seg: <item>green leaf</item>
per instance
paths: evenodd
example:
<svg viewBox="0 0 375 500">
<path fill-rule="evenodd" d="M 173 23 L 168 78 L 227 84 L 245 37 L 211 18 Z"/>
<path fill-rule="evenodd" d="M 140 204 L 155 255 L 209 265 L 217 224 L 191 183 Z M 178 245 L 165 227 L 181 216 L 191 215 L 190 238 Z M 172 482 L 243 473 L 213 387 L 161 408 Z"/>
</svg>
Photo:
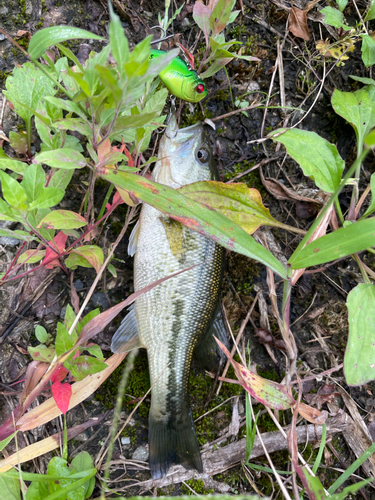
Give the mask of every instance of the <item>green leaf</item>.
<svg viewBox="0 0 375 500">
<path fill-rule="evenodd" d="M 72 460 L 71 464 L 78 472 L 90 470 L 94 468 L 93 460 L 88 452 L 82 451 Z M 84 485 L 85 489 L 85 497 L 87 500 L 91 496 L 95 486 L 95 477 L 93 477 Z"/>
<path fill-rule="evenodd" d="M 0 199 L 0 220 L 6 220 L 13 221 L 17 221 L 17 219 L 12 215 L 14 215 L 12 210 L 10 206 L 1 198 Z"/>
<path fill-rule="evenodd" d="M 47 342 L 48 338 L 48 333 L 43 326 L 39 325 L 37 325 L 35 329 L 35 335 L 38 340 L 43 344 L 44 344 Z"/>
<path fill-rule="evenodd" d="M 362 45 L 361 49 L 362 53 L 362 59 L 366 67 L 369 67 L 375 64 L 375 40 L 369 35 L 364 35 L 366 34 L 362 35 Z"/>
<path fill-rule="evenodd" d="M 368 479 L 364 480 L 350 485 L 345 488 L 339 493 L 331 495 L 327 498 L 330 500 L 343 500 L 348 497 L 349 498 L 351 498 L 351 494 L 355 493 L 360 489 L 367 485 L 373 481 L 373 477 Z"/>
<path fill-rule="evenodd" d="M 27 490 L 26 496 L 26 500 L 42 500 L 47 498 L 49 494 L 48 486 L 48 482 L 37 482 L 33 481 L 30 485 Z"/>
<path fill-rule="evenodd" d="M 87 225 L 87 221 L 83 217 L 76 213 L 71 211 L 63 210 L 55 210 L 48 214 L 42 219 L 38 225 L 38 228 L 45 226 L 49 228 L 56 229 L 74 229 L 82 227 Z"/>
<path fill-rule="evenodd" d="M 375 218 L 370 218 L 352 224 L 347 227 L 341 228 L 334 232 L 319 238 L 305 246 L 298 254 L 296 258 L 291 257 L 289 261 L 292 265 L 292 269 L 300 269 L 321 264 L 335 260 L 364 250 L 375 245 Z"/>
<path fill-rule="evenodd" d="M 374 147 L 375 145 L 375 130 L 374 128 L 365 138 L 364 143 L 369 147 Z"/>
<path fill-rule="evenodd" d="M 27 164 L 13 159 L 7 158 L 0 158 L 0 169 L 8 169 L 13 171 L 23 176 L 27 170 L 28 166 Z"/>
<path fill-rule="evenodd" d="M 2 171 L 0 171 L 0 176 L 2 189 L 4 198 L 7 203 L 12 207 L 16 208 L 20 210 L 25 210 L 27 207 L 27 197 L 25 191 L 21 185 L 14 179 L 9 175 Z"/>
<path fill-rule="evenodd" d="M 0 442 L 0 452 L 10 443 L 15 436 L 16 434 L 16 432 L 15 432 Z"/>
<path fill-rule="evenodd" d="M 78 104 L 69 100 L 64 100 L 59 98 L 51 97 L 46 97 L 46 100 L 55 106 L 66 111 L 75 113 L 76 114 L 82 118 L 85 119 L 87 118 L 85 112 L 80 108 Z"/>
<path fill-rule="evenodd" d="M 68 359 L 64 364 L 65 368 L 69 370 L 75 378 L 78 381 L 82 380 L 88 375 L 99 372 L 107 368 L 106 364 L 96 358 L 87 355 L 83 355 L 73 359 Z"/>
<path fill-rule="evenodd" d="M 59 188 L 53 187 L 47 187 L 43 188 L 41 193 L 37 200 L 32 203 L 29 208 L 32 209 L 38 208 L 39 209 L 45 208 L 49 208 L 56 205 L 63 199 L 65 192 L 64 190 Z"/>
<path fill-rule="evenodd" d="M 27 169 L 25 173 L 21 184 L 25 192 L 27 197 L 27 201 L 30 203 L 36 200 L 40 195 L 42 193 L 45 182 L 45 173 L 43 169 L 40 164 L 31 164 Z"/>
<path fill-rule="evenodd" d="M 41 261 L 44 257 L 47 251 L 43 250 L 29 249 L 31 250 L 27 250 L 20 255 L 17 261 L 18 264 L 25 263 L 23 262 L 27 261 L 27 264 L 32 264 Z"/>
<path fill-rule="evenodd" d="M 283 226 L 271 216 L 268 209 L 264 207 L 260 193 L 255 189 L 248 188 L 246 184 L 241 183 L 229 184 L 213 181 L 205 181 L 203 182 L 196 182 L 179 188 L 179 192 L 192 199 L 216 210 L 250 234 L 262 225 L 266 225 L 278 227 Z"/>
<path fill-rule="evenodd" d="M 210 67 L 204 72 L 200 74 L 201 79 L 206 79 L 212 76 L 218 72 L 221 68 L 225 67 L 228 63 L 234 59 L 235 55 L 233 53 L 233 57 L 231 57 L 215 59 Z"/>
<path fill-rule="evenodd" d="M 56 92 L 53 82 L 31 63 L 26 63 L 21 67 L 15 67 L 13 70 L 13 75 L 7 78 L 6 83 L 7 91 L 4 93 L 8 100 L 14 105 L 14 109 L 18 115 L 25 120 L 27 126 L 30 126 L 31 117 L 34 115 L 40 101 L 46 96 L 53 96 Z"/>
<path fill-rule="evenodd" d="M 93 245 L 86 245 L 74 249 L 71 254 L 77 254 L 87 260 L 96 271 L 98 273 L 104 261 L 104 255 L 102 250 L 100 247 Z"/>
<path fill-rule="evenodd" d="M 215 35 L 223 31 L 229 22 L 231 12 L 235 4 L 235 0 L 219 0 L 215 6 L 209 19 L 209 24 L 211 28 L 214 35 Z"/>
<path fill-rule="evenodd" d="M 336 2 L 338 5 L 340 11 L 343 12 L 348 2 L 348 0 L 336 0 Z"/>
<path fill-rule="evenodd" d="M 361 147 L 365 137 L 375 125 L 375 86 L 370 85 L 352 93 L 350 92 L 342 92 L 336 89 L 334 91 L 331 99 L 332 105 L 336 113 L 340 115 L 352 125 L 356 133 L 357 141 Z"/>
<path fill-rule="evenodd" d="M 27 136 L 25 132 L 19 133 L 13 132 L 15 131 L 10 131 L 9 134 L 10 144 L 13 149 L 18 153 L 24 155 L 26 155 L 28 147 L 27 144 Z"/>
<path fill-rule="evenodd" d="M 35 160 L 41 163 L 43 163 L 51 167 L 56 168 L 69 169 L 82 168 L 86 166 L 86 161 L 84 157 L 77 151 L 73 149 L 65 148 L 58 149 L 44 152 L 36 155 Z"/>
<path fill-rule="evenodd" d="M 86 121 L 80 118 L 64 118 L 66 119 L 59 120 L 54 123 L 54 127 L 55 127 L 59 130 L 69 130 L 76 131 L 85 136 L 88 137 L 92 136 L 92 131 Z"/>
<path fill-rule="evenodd" d="M 83 348 L 86 352 L 87 351 L 93 356 L 102 360 L 104 359 L 102 351 L 99 345 L 95 344 L 91 344 L 93 345 L 88 345 Z"/>
<path fill-rule="evenodd" d="M 356 81 L 358 81 L 365 84 L 366 85 L 375 85 L 375 80 L 374 80 L 370 78 L 363 77 L 359 77 L 354 75 L 349 75 L 350 78 Z"/>
<path fill-rule="evenodd" d="M 279 129 L 269 134 L 272 139 L 285 145 L 288 153 L 301 167 L 306 176 L 312 177 L 318 187 L 328 193 L 333 193 L 340 183 L 342 174 L 345 164 L 338 152 L 336 146 L 330 143 L 315 133 L 295 128 L 282 133 L 284 129 Z M 279 137 L 274 136 L 281 133 Z"/>
<path fill-rule="evenodd" d="M 55 349 L 46 347 L 44 344 L 41 344 L 36 347 L 32 347 L 30 346 L 29 345 L 28 350 L 33 360 L 38 361 L 49 363 L 51 363 L 55 357 L 56 353 Z"/>
<path fill-rule="evenodd" d="M 224 247 L 247 256 L 266 265 L 280 276 L 286 278 L 286 269 L 271 253 L 259 244 L 241 228 L 219 213 L 211 210 L 207 207 L 186 197 L 172 188 L 147 180 L 137 175 L 120 171 L 114 172 L 109 169 L 102 175 L 103 179 L 107 180 L 150 205 L 177 220 L 188 227 L 212 239 Z"/>
<path fill-rule="evenodd" d="M 12 238 L 19 239 L 21 240 L 30 242 L 31 241 L 40 241 L 36 238 L 32 236 L 28 233 L 24 231 L 19 230 L 13 231 L 6 228 L 2 228 L 4 229 L 0 229 L 0 236 L 10 237 Z"/>
<path fill-rule="evenodd" d="M 364 19 L 365 22 L 375 19 L 375 0 L 370 0 L 370 2 L 368 10 Z"/>
<path fill-rule="evenodd" d="M 100 314 L 100 309 L 98 308 L 91 311 L 78 323 L 77 328 L 78 333 L 80 333 L 83 327 L 90 321 L 95 317 Z"/>
<path fill-rule="evenodd" d="M 157 112 L 152 112 L 150 113 L 143 113 L 138 115 L 120 116 L 116 120 L 113 131 L 117 131 L 122 130 L 128 128 L 138 128 L 144 126 L 148 124 L 157 117 Z"/>
<path fill-rule="evenodd" d="M 334 8 L 328 6 L 324 8 L 319 12 L 325 15 L 324 22 L 329 25 L 338 28 L 342 28 L 347 31 L 351 30 L 353 28 L 352 27 L 345 24 L 345 20 L 343 14 L 338 10 Z"/>
<path fill-rule="evenodd" d="M 14 479 L 1 475 L 0 476 L 0 490 L 2 493 L 2 497 L 7 500 L 21 500 L 21 495 L 19 483 L 19 479 Z"/>
<path fill-rule="evenodd" d="M 68 331 L 65 326 L 61 323 L 57 323 L 57 329 L 55 346 L 57 355 L 60 356 L 60 355 L 65 353 L 71 349 L 74 345 L 73 341 Z"/>
<path fill-rule="evenodd" d="M 310 475 L 308 471 L 302 468 L 303 473 L 305 477 L 305 482 L 302 477 L 301 479 L 304 487 L 306 488 L 309 498 L 314 498 L 314 500 L 324 500 L 326 497 L 323 486 L 319 478 L 320 477 Z"/>
<path fill-rule="evenodd" d="M 29 54 L 31 59 L 37 59 L 44 54 L 49 47 L 66 40 L 75 39 L 89 39 L 104 40 L 102 37 L 87 31 L 77 28 L 66 26 L 52 26 L 36 32 L 31 39 L 28 48 Z"/>
<path fill-rule="evenodd" d="M 129 49 L 128 42 L 126 37 L 119 17 L 115 13 L 111 3 L 109 3 L 110 21 L 109 30 L 109 34 L 111 50 L 112 54 L 114 58 L 117 63 L 117 68 L 121 77 L 124 77 L 125 73 L 125 64 L 129 58 Z"/>
<path fill-rule="evenodd" d="M 344 368 L 345 378 L 348 385 L 363 385 L 375 379 L 375 342 L 374 335 L 375 313 L 375 286 L 371 284 L 360 283 L 348 294 L 347 301 L 347 305 L 349 316 L 348 320 L 349 324 L 349 335 L 344 360 Z"/>
<path fill-rule="evenodd" d="M 87 268 L 89 268 L 93 267 L 85 258 L 73 252 L 69 254 L 69 255 L 65 261 L 65 264 L 68 269 L 75 269 L 79 266 Z"/>
<path fill-rule="evenodd" d="M 65 190 L 69 184 L 74 173 L 74 170 L 70 169 L 58 169 L 53 172 L 53 173 L 52 177 L 50 179 L 49 186 L 58 188 L 63 189 Z"/>
</svg>

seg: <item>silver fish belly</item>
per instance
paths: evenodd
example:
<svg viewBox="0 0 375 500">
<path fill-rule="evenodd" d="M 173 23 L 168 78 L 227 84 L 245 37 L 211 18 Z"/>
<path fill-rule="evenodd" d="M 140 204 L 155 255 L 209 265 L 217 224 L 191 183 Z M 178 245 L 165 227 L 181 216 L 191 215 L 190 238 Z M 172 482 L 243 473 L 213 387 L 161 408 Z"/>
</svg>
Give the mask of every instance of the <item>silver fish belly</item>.
<svg viewBox="0 0 375 500">
<path fill-rule="evenodd" d="M 131 330 L 139 336 L 138 345 L 147 349 L 152 391 L 149 427 L 150 468 L 154 480 L 163 477 L 171 465 L 180 463 L 186 467 L 193 467 L 202 473 L 203 469 L 189 401 L 188 384 L 193 351 L 208 329 L 218 300 L 224 255 L 223 249 L 207 238 L 189 229 L 150 206 L 145 204 L 142 209 L 136 233 L 136 247 L 134 265 L 134 283 L 136 292 L 161 278 L 193 266 L 193 268 L 167 280 L 138 298 L 132 311 L 125 319 L 113 338 L 112 351 L 123 352 Z M 207 165 L 206 148 L 202 148 L 202 129 L 191 127 L 177 131 L 169 131 L 171 139 L 165 138 L 159 151 L 159 161 L 153 173 L 153 180 L 176 187 L 199 180 L 213 179 L 212 166 Z M 190 128 L 193 136 L 186 139 Z M 175 141 L 180 141 L 178 147 L 174 148 Z M 203 155 L 203 163 L 199 158 L 199 154 Z M 192 158 L 188 159 L 187 151 Z"/>
</svg>

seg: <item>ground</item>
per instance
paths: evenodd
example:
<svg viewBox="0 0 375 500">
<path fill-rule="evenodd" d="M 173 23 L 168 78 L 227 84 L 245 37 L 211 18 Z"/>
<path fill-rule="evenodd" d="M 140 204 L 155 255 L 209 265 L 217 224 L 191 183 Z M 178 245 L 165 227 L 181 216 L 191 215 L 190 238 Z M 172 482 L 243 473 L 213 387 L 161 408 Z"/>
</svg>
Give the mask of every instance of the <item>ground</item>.
<svg viewBox="0 0 375 500">
<path fill-rule="evenodd" d="M 237 8 L 242 10 L 234 23 L 227 28 L 226 35 L 243 43 L 244 54 L 259 57 L 260 63 L 234 61 L 227 66 L 230 85 L 223 70 L 207 81 L 209 96 L 200 106 L 188 104 L 182 109 L 181 124 L 186 127 L 203 118 L 214 119 L 238 109 L 233 102 L 241 99 L 249 102 L 269 96 L 269 109 L 259 108 L 216 120 L 216 131 L 209 129 L 210 142 L 222 179 L 227 181 L 265 160 L 262 178 L 258 167 L 239 180 L 260 191 L 264 204 L 278 221 L 306 230 L 314 219 L 317 207 L 314 203 L 295 198 L 294 193 L 316 199 L 317 192 L 313 181 L 304 176 L 299 166 L 271 141 L 253 142 L 283 124 L 291 108 L 297 109 L 287 125 L 297 122 L 303 115 L 298 109 L 307 111 L 319 94 L 311 112 L 304 118 L 301 128 L 318 133 L 335 145 L 348 166 L 356 158 L 354 129 L 333 111 L 330 101 L 334 88 L 351 92 L 360 87 L 348 75 L 371 77 L 371 68 L 366 69 L 362 62 L 359 43 L 344 64 L 335 65 L 335 59 L 326 59 L 327 77 L 321 89 L 315 93 L 323 73 L 323 59 L 311 59 L 316 40 L 331 37 L 324 24 L 309 19 L 308 24 L 313 37 L 308 43 L 285 32 L 290 3 L 267 0 L 239 0 Z M 61 272 L 41 271 L 27 281 L 10 282 L 0 289 L 0 337 L 12 326 L 0 347 L 0 425 L 17 405 L 18 385 L 11 385 L 21 380 L 31 359 L 27 352 L 27 345 L 38 345 L 33 330 L 39 323 L 54 336 L 57 321 L 64 317 L 65 307 L 71 300 L 70 285 L 74 286 L 82 303 L 95 277 L 95 271 L 78 267 L 72 278 Z M 305 274 L 293 289 L 291 303 L 291 323 L 298 349 L 298 363 L 301 373 L 321 373 L 342 363 L 348 332 L 346 294 L 363 279 L 354 261 L 348 258 L 317 273 Z M 263 310 L 256 306 L 245 329 L 243 345 L 250 349 L 252 362 L 263 377 L 280 382 L 284 375 L 284 354 L 270 343 L 276 364 L 254 333 L 254 327 L 267 328 L 266 319 L 275 338 L 280 339 L 279 326 L 271 311 L 265 267 L 236 253 L 228 253 L 221 297 L 235 335 L 258 291 L 262 293 L 264 305 Z M 108 21 L 107 3 L 98 1 L 14 0 L 0 6 L 0 27 L 26 48 L 29 33 L 53 25 L 65 24 L 82 28 L 107 37 Z M 240 385 L 224 383 L 219 394 L 211 392 L 213 380 L 194 362 L 190 382 L 190 393 L 198 440 L 203 449 L 228 431 L 236 409 L 239 428 L 221 444 L 245 436 L 245 392 Z M 114 489 L 132 485 L 123 491 L 124 496 L 151 493 L 136 484 L 150 478 L 146 465 L 130 459 L 147 461 L 147 417 L 150 400 L 149 395 L 132 416 L 115 445 L 111 478 L 125 474 L 124 481 L 110 484 Z M 83 448 L 96 458 L 110 429 L 124 362 L 95 393 L 66 414 L 68 428 L 105 413 L 104 421 L 98 428 L 90 427 L 70 441 L 69 454 L 73 456 Z M 276 484 L 270 475 L 238 465 L 213 477 L 214 481 L 191 480 L 151 491 L 158 495 L 206 494 L 221 491 L 220 484 L 228 486 L 231 493 L 254 493 L 253 484 L 262 494 L 271 495 Z M 326 401 L 345 409 L 338 386 L 346 390 L 373 436 L 374 404 L 374 384 L 358 387 L 346 387 L 342 369 L 328 377 L 305 382 L 303 388 L 308 402 L 326 390 L 330 398 L 321 396 L 320 405 L 327 410 Z M 126 253 L 130 229 L 115 251 L 117 278 L 106 275 L 99 283 L 87 306 L 87 312 L 97 307 L 103 311 L 132 294 L 132 260 Z M 134 2 L 115 3 L 131 47 L 143 39 L 158 22 L 158 14 L 165 11 L 161 0 Z M 319 476 L 325 487 L 329 487 L 337 477 L 336 468 L 342 469 L 354 461 L 353 451 L 340 434 L 332 438 L 324 453 L 324 464 L 319 470 Z M 122 423 L 149 388 L 146 352 L 140 350 L 130 374 L 120 415 Z M 5 80 L 15 66 L 27 60 L 6 37 L 0 35 L 0 87 L 4 88 Z M 199 33 L 191 18 L 191 3 L 189 1 L 173 24 L 173 29 L 190 48 Z M 73 178 L 62 208 L 79 211 L 88 175 L 80 170 Z M 21 448 L 61 430 L 61 421 L 54 419 L 50 423 L 19 434 L 18 444 Z M 126 213 L 123 205 L 115 211 L 110 224 L 104 226 L 99 242 L 107 249 L 120 232 Z M 273 239 L 282 254 L 288 259 L 301 237 L 280 229 L 272 229 Z M 4 102 L 4 95 L 0 110 L 0 130 L 8 137 L 9 131 L 23 130 L 23 123 Z M 107 358 L 110 354 L 110 339 L 121 319 L 117 318 L 95 339 Z M 17 242 L 0 237 L 0 261 L 3 267 L 12 260 L 17 250 Z M 31 472 L 44 471 L 54 451 L 29 463 L 26 467 Z M 290 467 L 287 450 L 273 454 L 276 469 Z M 272 420 L 263 411 L 258 423 L 261 432 L 277 430 Z M 362 193 L 375 169 L 372 155 L 364 164 L 365 179 L 360 187 Z M 98 181 L 95 194 L 96 211 L 99 211 L 106 192 L 105 182 Z M 277 200 L 275 187 L 268 179 L 276 179 L 289 190 L 289 195 Z M 74 53 L 100 46 L 91 39 L 88 44 L 68 43 Z M 283 81 L 275 68 L 278 43 L 282 43 Z M 316 443 L 305 448 L 302 455 L 312 464 L 317 453 Z M 340 194 L 340 203 L 345 209 L 349 207 L 351 190 L 349 186 Z M 375 266 L 373 253 L 363 252 L 362 259 L 371 270 Z M 201 36 L 195 55 L 199 60 L 206 48 Z M 46 289 L 40 298 L 30 296 L 44 281 Z M 354 3 L 347 12 L 347 22 L 356 22 Z M 285 412 L 279 418 L 283 426 L 290 424 L 290 415 Z M 279 109 L 281 91 L 285 92 L 285 104 L 289 110 Z M 363 498 L 375 498 L 373 490 L 367 488 Z M 266 459 L 262 456 L 253 462 L 268 467 Z M 280 303 L 283 289 L 280 285 L 276 290 Z M 356 5 L 363 11 L 366 2 L 358 0 Z M 307 3 L 301 0 L 296 5 L 303 9 Z M 231 368 L 226 378 L 236 378 Z M 172 4 L 174 9 L 182 3 L 178 0 Z M 44 394 L 38 397 L 38 404 L 46 398 Z M 14 451 L 11 444 L 7 449 L 8 455 Z M 264 408 L 257 404 L 255 412 Z"/>
</svg>

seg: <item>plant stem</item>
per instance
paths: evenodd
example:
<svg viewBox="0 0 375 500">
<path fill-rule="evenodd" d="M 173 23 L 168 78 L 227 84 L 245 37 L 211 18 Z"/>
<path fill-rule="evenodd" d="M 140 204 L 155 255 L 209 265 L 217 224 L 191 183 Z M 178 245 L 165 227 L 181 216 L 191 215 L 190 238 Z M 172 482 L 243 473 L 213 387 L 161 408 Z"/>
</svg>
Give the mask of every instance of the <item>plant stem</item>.
<svg viewBox="0 0 375 500">
<path fill-rule="evenodd" d="M 338 198 L 335 198 L 334 201 L 335 207 L 337 211 L 338 215 L 342 225 L 343 225 L 345 221 L 343 215 L 340 204 Z"/>
<path fill-rule="evenodd" d="M 361 260 L 357 254 L 352 254 L 351 256 L 356 262 L 359 268 L 365 283 L 371 283 L 371 282 L 365 269 Z"/>
</svg>

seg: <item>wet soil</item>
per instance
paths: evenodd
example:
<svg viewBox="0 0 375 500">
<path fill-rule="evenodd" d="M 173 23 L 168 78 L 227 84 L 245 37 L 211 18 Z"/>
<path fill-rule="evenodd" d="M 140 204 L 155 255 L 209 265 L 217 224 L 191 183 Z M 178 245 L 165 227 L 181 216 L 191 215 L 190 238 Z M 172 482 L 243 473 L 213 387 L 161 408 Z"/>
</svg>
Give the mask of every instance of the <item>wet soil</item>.
<svg viewBox="0 0 375 500">
<path fill-rule="evenodd" d="M 271 141 L 248 143 L 283 125 L 287 112 L 279 108 L 282 83 L 275 68 L 278 40 L 283 43 L 284 87 L 286 107 L 308 110 L 314 101 L 323 71 L 322 59 L 314 62 L 312 71 L 307 67 L 308 51 L 314 51 L 314 39 L 330 37 L 323 24 L 308 21 L 313 38 L 307 45 L 301 40 L 285 34 L 288 10 L 268 0 L 243 0 L 243 12 L 227 30 L 227 36 L 242 41 L 246 54 L 258 57 L 261 63 L 234 61 L 228 65 L 229 86 L 223 69 L 208 81 L 209 97 L 200 106 L 184 105 L 181 117 L 182 125 L 189 125 L 203 117 L 214 118 L 233 111 L 235 99 L 251 100 L 270 94 L 268 112 L 260 108 L 216 121 L 216 131 L 209 129 L 210 142 L 223 180 L 228 180 L 264 160 L 269 160 L 263 168 L 264 178 L 276 179 L 290 190 L 313 198 L 317 195 L 314 182 L 304 176 L 299 166 Z M 33 277 L 9 283 L 0 290 L 0 332 L 12 327 L 0 347 L 0 423 L 4 422 L 16 403 L 20 385 L 10 385 L 21 380 L 30 359 L 26 346 L 37 344 L 33 330 L 38 323 L 54 335 L 56 322 L 62 319 L 71 296 L 70 286 L 73 282 L 81 304 L 95 277 L 94 270 L 78 268 L 72 278 L 59 271 L 49 280 L 50 271 L 39 272 Z M 305 370 L 327 371 L 343 361 L 348 328 L 345 302 L 348 292 L 363 280 L 354 261 L 347 259 L 325 269 L 324 273 L 305 274 L 292 291 L 291 321 L 299 352 L 298 364 Z M 14 0 L 0 4 L 0 26 L 23 46 L 27 46 L 29 34 L 43 27 L 64 24 L 79 27 L 107 37 L 108 15 L 106 1 Z M 311 112 L 304 118 L 301 128 L 316 132 L 337 145 L 340 155 L 350 164 L 355 157 L 355 136 L 352 128 L 333 112 L 330 102 L 333 89 L 354 90 L 357 84 L 349 79 L 349 75 L 370 76 L 360 57 L 359 46 L 345 63 L 332 69 Z M 236 385 L 224 384 L 219 396 L 214 396 L 206 405 L 213 381 L 194 363 L 190 386 L 194 419 L 213 409 L 213 411 L 197 423 L 197 437 L 202 446 L 216 439 L 230 424 L 236 402 L 241 426 L 234 440 L 244 436 L 245 398 L 243 390 Z M 271 329 L 276 339 L 280 337 L 277 323 L 271 312 L 264 267 L 242 256 L 233 254 L 228 255 L 222 297 L 232 329 L 236 334 L 258 290 L 263 291 Z M 107 413 L 102 425 L 88 429 L 71 442 L 69 450 L 72 456 L 83 448 L 95 458 L 109 432 L 122 365 L 97 392 L 67 414 L 68 428 L 91 417 Z M 97 307 L 104 311 L 132 293 L 132 260 L 126 253 L 129 231 L 115 252 L 117 277 L 108 274 L 99 284 L 87 307 L 87 312 Z M 313 204 L 301 201 L 278 200 L 270 193 L 256 169 L 240 180 L 260 191 L 265 205 L 277 220 L 306 230 L 312 222 L 316 211 Z M 158 22 L 157 15 L 165 10 L 161 0 L 130 1 L 120 3 L 119 14 L 131 46 L 143 39 Z M 146 398 L 115 445 L 114 460 L 129 459 L 147 460 L 147 415 L 150 398 Z M 252 361 L 264 377 L 279 381 L 283 378 L 283 354 L 271 346 L 277 361 L 276 366 L 249 324 L 245 331 L 244 344 L 250 348 Z M 126 390 L 121 417 L 124 422 L 138 400 L 149 388 L 146 353 L 140 351 Z M 218 484 L 224 482 L 232 493 L 253 492 L 243 469 L 239 466 L 215 478 L 215 485 L 188 484 L 199 493 L 219 491 Z M 351 395 L 369 426 L 375 418 L 373 383 L 361 388 L 347 387 L 341 370 L 334 377 Z M 173 32 L 181 34 L 180 40 L 190 47 L 198 40 L 197 53 L 201 58 L 205 44 L 192 20 L 189 1 L 173 25 Z M 0 87 L 4 88 L 5 80 L 15 66 L 27 60 L 8 40 L 0 35 Z M 79 171 L 74 176 L 61 208 L 79 211 L 85 189 L 88 173 Z M 127 212 L 121 205 L 104 227 L 98 244 L 107 249 L 119 234 Z M 54 419 L 51 423 L 20 435 L 18 445 L 22 447 L 61 430 L 59 419 Z M 288 258 L 300 240 L 299 236 L 280 230 L 271 230 L 282 254 Z M 23 123 L 6 104 L 0 125 L 5 134 L 22 129 Z M 113 485 L 117 488 L 150 478 L 149 471 L 130 466 L 124 481 Z M 108 358 L 110 340 L 119 322 L 120 317 L 95 338 Z M 18 248 L 14 241 L 0 241 L 0 262 L 11 262 Z M 333 444 L 343 462 L 354 461 L 351 452 L 340 437 Z M 272 492 L 270 478 L 260 473 L 254 476 L 255 485 L 266 495 Z M 69 46 L 73 52 L 98 49 L 101 44 L 90 40 L 84 44 L 73 42 Z M 107 187 L 98 181 L 95 193 L 95 210 L 99 212 Z M 186 486 L 174 485 L 156 494 L 192 494 Z M 44 471 L 52 453 L 29 465 L 29 471 Z M 312 395 L 325 384 L 332 384 L 331 378 L 312 382 L 305 392 Z M 364 165 L 364 186 L 375 169 L 372 156 Z M 41 297 L 30 302 L 29 297 L 45 279 L 47 284 Z M 343 208 L 349 207 L 351 190 L 347 187 L 340 196 Z M 260 420 L 261 431 L 274 430 L 274 424 L 264 416 Z M 275 457 L 275 464 L 284 468 L 289 456 L 286 452 Z M 333 482 L 334 475 L 327 472 L 320 477 L 326 488 Z M 264 318 L 256 306 L 252 318 L 258 328 Z M 369 253 L 361 256 L 370 269 L 374 267 L 374 255 Z M 288 122 L 289 127 L 302 118 L 302 113 L 297 109 Z M 136 486 L 125 490 L 124 495 L 137 494 L 144 491 Z M 334 456 L 327 456 L 333 468 L 343 466 Z M 306 459 L 316 452 L 311 446 L 305 451 Z M 121 465 L 112 477 L 125 473 Z M 280 301 L 283 288 L 279 284 L 277 291 Z M 174 9 L 182 3 L 178 0 L 172 4 Z M 336 405 L 343 406 L 341 399 L 335 399 Z M 357 1 L 358 7 L 363 8 L 364 2 Z M 331 59 L 327 64 L 331 70 L 333 63 Z M 266 459 L 257 461 L 266 466 Z M 235 378 L 230 370 L 227 377 Z M 370 491 L 367 498 L 375 497 Z"/>
</svg>

